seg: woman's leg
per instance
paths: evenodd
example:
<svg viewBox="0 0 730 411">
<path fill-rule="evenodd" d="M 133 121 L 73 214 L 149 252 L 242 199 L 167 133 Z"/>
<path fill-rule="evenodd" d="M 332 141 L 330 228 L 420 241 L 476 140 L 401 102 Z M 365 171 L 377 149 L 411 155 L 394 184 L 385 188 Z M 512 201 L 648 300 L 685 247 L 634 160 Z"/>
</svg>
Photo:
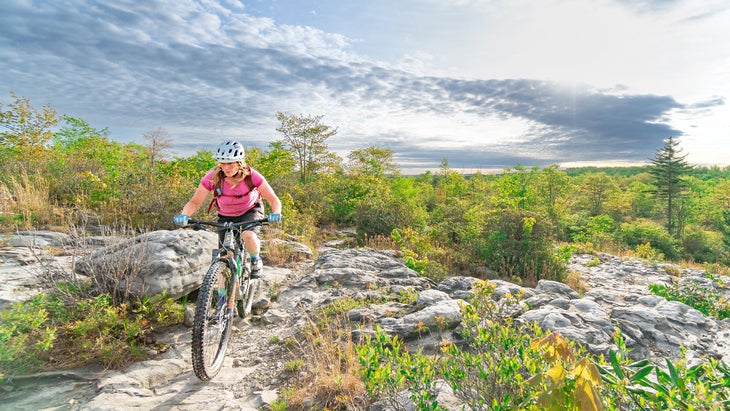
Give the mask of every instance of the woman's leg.
<svg viewBox="0 0 730 411">
<path fill-rule="evenodd" d="M 257 256 L 260 252 L 260 240 L 254 231 L 246 231 L 242 233 L 245 246 L 247 252 L 251 255 Z"/>
</svg>

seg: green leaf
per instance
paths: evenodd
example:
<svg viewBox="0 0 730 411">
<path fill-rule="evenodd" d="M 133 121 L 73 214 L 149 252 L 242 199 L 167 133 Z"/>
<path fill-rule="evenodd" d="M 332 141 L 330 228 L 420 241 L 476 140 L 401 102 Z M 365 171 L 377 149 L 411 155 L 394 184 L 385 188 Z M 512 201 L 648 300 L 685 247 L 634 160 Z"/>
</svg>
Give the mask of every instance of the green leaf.
<svg viewBox="0 0 730 411">
<path fill-rule="evenodd" d="M 633 368 L 641 368 L 646 366 L 650 364 L 650 361 L 647 359 L 642 359 L 644 360 L 639 360 L 632 363 L 628 365 L 628 367 Z"/>
<path fill-rule="evenodd" d="M 699 377 L 704 369 L 704 363 L 700 364 L 698 364 L 692 367 L 687 370 L 687 377 L 690 379 L 695 379 Z"/>
<path fill-rule="evenodd" d="M 655 366 L 651 365 L 647 365 L 640 369 L 630 377 L 630 381 L 635 382 L 642 380 L 655 369 Z"/>
<path fill-rule="evenodd" d="M 641 395 L 644 395 L 648 393 L 648 392 L 644 387 L 640 386 L 633 385 L 631 386 L 627 386 L 626 389 L 629 393 Z"/>
<path fill-rule="evenodd" d="M 622 369 L 618 359 L 615 351 L 610 351 L 610 358 L 611 364 L 615 373 L 618 378 L 622 380 L 626 377 Z"/>
<path fill-rule="evenodd" d="M 672 383 L 673 382 L 674 386 L 678 388 L 682 391 L 683 391 L 684 393 L 685 389 L 683 381 L 679 378 L 679 375 L 675 365 L 667 358 L 666 361 L 671 378 Z"/>
<path fill-rule="evenodd" d="M 662 370 L 657 367 L 656 369 L 656 373 L 658 382 L 664 384 L 672 381 L 669 375 L 669 374 Z"/>
</svg>

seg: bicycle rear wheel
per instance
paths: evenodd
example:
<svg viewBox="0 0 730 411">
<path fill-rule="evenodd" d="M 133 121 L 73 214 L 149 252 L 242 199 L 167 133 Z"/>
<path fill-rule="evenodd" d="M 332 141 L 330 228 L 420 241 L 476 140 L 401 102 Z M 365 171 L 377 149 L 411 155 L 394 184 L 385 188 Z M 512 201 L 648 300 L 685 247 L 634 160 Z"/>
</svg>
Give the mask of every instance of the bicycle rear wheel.
<svg viewBox="0 0 730 411">
<path fill-rule="evenodd" d="M 259 285 L 258 280 L 252 279 L 250 275 L 251 269 L 250 257 L 246 254 L 242 262 L 243 269 L 241 275 L 240 284 L 237 302 L 237 310 L 240 318 L 245 318 L 251 315 L 253 299 Z"/>
<path fill-rule="evenodd" d="M 212 379 L 219 372 L 223 362 L 231 330 L 232 310 L 227 309 L 231 283 L 232 273 L 228 265 L 220 261 L 216 261 L 210 267 L 203 280 L 198 296 L 193 326 L 191 351 L 193 368 L 196 375 L 200 380 L 205 381 Z"/>
<path fill-rule="evenodd" d="M 240 289 L 242 297 L 241 299 L 237 300 L 237 309 L 239 317 L 244 318 L 250 316 L 254 297 L 259 286 L 259 280 L 249 278 L 251 277 L 246 276 L 241 281 Z"/>
</svg>

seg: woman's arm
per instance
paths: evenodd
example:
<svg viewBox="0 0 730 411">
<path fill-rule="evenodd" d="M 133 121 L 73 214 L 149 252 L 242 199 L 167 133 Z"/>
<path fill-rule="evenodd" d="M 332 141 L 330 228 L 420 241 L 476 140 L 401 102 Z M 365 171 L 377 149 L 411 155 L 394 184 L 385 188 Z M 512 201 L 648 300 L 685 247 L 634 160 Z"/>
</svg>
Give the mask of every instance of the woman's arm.
<svg viewBox="0 0 730 411">
<path fill-rule="evenodd" d="M 208 196 L 208 194 L 211 192 L 201 184 L 197 188 L 191 199 L 189 201 L 184 207 L 181 213 L 188 216 L 192 216 L 198 209 Z"/>
<path fill-rule="evenodd" d="M 280 200 L 268 182 L 264 181 L 258 188 L 259 192 L 260 192 L 262 197 L 270 206 L 271 212 L 277 214 L 281 214 L 281 210 L 282 206 Z"/>
</svg>

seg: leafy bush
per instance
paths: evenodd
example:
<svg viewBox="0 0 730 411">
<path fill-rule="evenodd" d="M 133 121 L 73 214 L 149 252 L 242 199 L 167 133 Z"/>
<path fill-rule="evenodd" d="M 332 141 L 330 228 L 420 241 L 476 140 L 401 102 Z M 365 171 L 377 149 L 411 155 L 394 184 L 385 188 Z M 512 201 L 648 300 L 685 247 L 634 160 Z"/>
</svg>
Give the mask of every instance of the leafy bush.
<svg viewBox="0 0 730 411">
<path fill-rule="evenodd" d="M 371 196 L 365 199 L 356 206 L 353 221 L 357 229 L 358 235 L 361 239 L 365 236 L 386 235 L 390 234 L 392 230 L 401 227 L 410 227 L 415 219 L 414 210 L 393 197 L 388 195 L 384 196 L 382 194 L 377 196 Z"/>
<path fill-rule="evenodd" d="M 379 329 L 357 349 L 363 381 L 370 396 L 396 409 L 413 409 L 401 399 L 403 390 L 417 410 L 444 409 L 437 399 L 439 381 L 446 381 L 454 391 L 454 395 L 474 410 L 666 410 L 725 410 L 730 404 L 730 367 L 711 358 L 689 368 L 684 357 L 676 362 L 667 360 L 662 368 L 646 360 L 630 361 L 627 348 L 619 329 L 614 334 L 615 351 L 611 349 L 608 362 L 602 357 L 594 358 L 555 332 L 547 334 L 536 326 L 530 327 L 511 321 L 504 308 L 519 302 L 519 296 L 510 296 L 498 302 L 491 299 L 495 287 L 487 282 L 476 282 L 471 304 L 463 307 L 463 326 L 461 333 L 467 343 L 458 345 L 445 343 L 438 354 L 428 356 L 421 351 L 410 353 L 398 337 L 389 337 Z"/>
<path fill-rule="evenodd" d="M 619 330 L 614 333 L 614 339 L 617 349 L 610 351 L 610 363 L 601 362 L 598 367 L 605 385 L 602 398 L 609 405 L 609 409 L 632 410 L 702 410 L 711 411 L 728 409 L 730 405 L 730 367 L 726 364 L 711 358 L 692 366 L 688 366 L 684 349 L 681 353 L 683 358 L 675 362 L 665 359 L 665 366 L 661 367 L 652 364 L 647 360 L 629 361 L 629 351 Z"/>
<path fill-rule="evenodd" d="M 613 233 L 616 228 L 616 223 L 613 218 L 604 214 L 587 217 L 579 217 L 567 227 L 568 234 L 572 241 L 578 243 L 592 243 L 600 248 L 604 248 L 613 242 Z"/>
<path fill-rule="evenodd" d="M 12 308 L 0 311 L 0 379 L 5 375 L 21 374 L 37 368 L 45 360 L 47 351 L 52 347 L 56 337 L 56 329 L 47 325 L 49 313 L 43 306 L 43 297 L 37 297 L 23 304 L 19 303 L 14 304 Z"/>
<path fill-rule="evenodd" d="M 117 368 L 147 357 L 143 348 L 147 335 L 155 328 L 179 323 L 182 319 L 182 312 L 171 299 L 164 296 L 141 300 L 128 305 L 114 306 L 112 297 L 107 294 L 67 303 L 55 295 L 44 294 L 24 303 L 16 303 L 11 309 L 0 311 L 0 373 L 11 377 L 17 373 L 25 373 L 43 369 L 65 368 L 94 363 L 107 367 Z"/>
<path fill-rule="evenodd" d="M 655 248 L 651 247 L 651 243 L 648 242 L 643 244 L 637 245 L 634 250 L 635 255 L 640 258 L 651 260 L 664 260 L 664 254 L 660 252 Z"/>
<path fill-rule="evenodd" d="M 450 254 L 447 250 L 439 246 L 428 236 L 420 233 L 413 229 L 405 228 L 407 229 L 394 229 L 391 233 L 391 237 L 398 246 L 403 255 L 403 260 L 407 266 L 422 275 L 435 281 L 440 281 L 448 276 L 448 269 L 445 263 L 448 263 L 453 256 L 454 251 Z"/>
<path fill-rule="evenodd" d="M 681 241 L 682 243 L 682 248 L 687 258 L 699 263 L 715 263 L 722 256 L 723 250 L 723 242 L 721 233 L 714 232 L 703 230 L 696 226 L 691 226 L 686 229 Z"/>
<path fill-rule="evenodd" d="M 620 235 L 624 243 L 632 248 L 649 243 L 651 247 L 661 252 L 666 258 L 673 259 L 678 258 L 679 254 L 677 250 L 677 242 L 663 226 L 655 222 L 648 220 L 638 220 L 628 223 L 622 223 L 620 227 Z"/>
<path fill-rule="evenodd" d="M 481 242 L 481 254 L 485 261 L 486 265 L 502 277 L 522 280 L 527 284 L 535 284 L 541 279 L 562 281 L 567 272 L 548 237 L 550 230 L 545 224 L 542 217 L 532 213 L 519 210 L 502 210 L 494 213 L 485 233 L 486 241 Z"/>
<path fill-rule="evenodd" d="M 576 359 L 574 353 L 584 353 L 557 334 L 546 334 L 535 326 L 528 326 L 514 322 L 502 311 L 509 305 L 518 303 L 518 296 L 512 296 L 499 303 L 492 300 L 493 284 L 479 281 L 475 286 L 471 305 L 463 305 L 464 325 L 461 333 L 467 345 L 444 344 L 438 355 L 426 355 L 420 351 L 415 353 L 409 352 L 398 337 L 389 337 L 379 329 L 364 343 L 358 346 L 358 354 L 362 367 L 362 374 L 367 390 L 373 398 L 383 400 L 397 409 L 408 408 L 402 404 L 397 406 L 399 393 L 404 389 L 417 410 L 444 409 L 437 401 L 438 387 L 436 382 L 441 379 L 451 386 L 456 396 L 473 409 L 551 409 L 558 410 L 573 409 L 598 409 L 600 377 L 597 368 L 586 358 Z M 595 404 L 592 408 L 585 404 Z"/>
<path fill-rule="evenodd" d="M 730 302 L 726 299 L 724 299 L 715 287 L 721 288 L 726 286 L 718 282 L 713 287 L 696 280 L 691 279 L 675 283 L 670 286 L 659 284 L 652 284 L 648 287 L 652 294 L 660 296 L 672 301 L 678 301 L 688 305 L 698 310 L 704 314 L 720 319 L 730 318 Z"/>
</svg>

